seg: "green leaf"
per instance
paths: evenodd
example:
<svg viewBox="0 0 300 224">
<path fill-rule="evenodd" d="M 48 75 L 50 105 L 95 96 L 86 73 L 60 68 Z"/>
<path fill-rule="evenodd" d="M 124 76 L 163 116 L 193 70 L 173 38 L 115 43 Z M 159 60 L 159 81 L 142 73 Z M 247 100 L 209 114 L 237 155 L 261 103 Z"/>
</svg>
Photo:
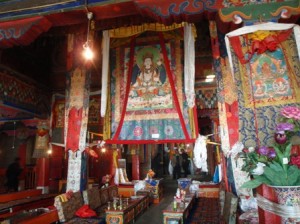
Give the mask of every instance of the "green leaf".
<svg viewBox="0 0 300 224">
<path fill-rule="evenodd" d="M 283 155 L 283 154 L 279 148 L 279 146 L 275 145 L 273 147 L 276 153 L 277 158 L 278 156 L 279 161 L 282 161 Z"/>
<path fill-rule="evenodd" d="M 264 175 L 259 175 L 261 176 L 255 175 L 254 178 L 258 181 L 265 184 L 270 185 L 271 185 L 272 181 Z"/>
<path fill-rule="evenodd" d="M 268 166 L 273 170 L 275 171 L 273 172 L 282 172 L 283 170 L 282 166 L 278 163 L 274 161 Z"/>
<path fill-rule="evenodd" d="M 292 143 L 290 142 L 285 148 L 285 150 L 283 154 L 284 154 L 284 157 L 289 158 L 290 158 L 291 149 L 292 147 Z"/>
<path fill-rule="evenodd" d="M 261 185 L 263 183 L 257 180 L 258 179 L 254 179 L 249 181 L 248 181 L 244 183 L 241 187 L 242 188 L 248 188 L 252 189 L 257 187 Z"/>
<path fill-rule="evenodd" d="M 275 164 L 270 164 L 277 168 L 275 170 L 270 167 L 265 167 L 264 169 L 264 173 L 263 175 L 271 181 L 271 185 L 278 186 L 283 186 L 286 181 L 286 174 L 283 169 L 279 166 Z"/>
<path fill-rule="evenodd" d="M 294 166 L 290 166 L 288 169 L 288 175 L 287 173 L 288 179 L 288 186 L 294 186 L 298 185 L 298 184 L 300 181 L 300 169 L 297 168 L 299 167 Z"/>
</svg>

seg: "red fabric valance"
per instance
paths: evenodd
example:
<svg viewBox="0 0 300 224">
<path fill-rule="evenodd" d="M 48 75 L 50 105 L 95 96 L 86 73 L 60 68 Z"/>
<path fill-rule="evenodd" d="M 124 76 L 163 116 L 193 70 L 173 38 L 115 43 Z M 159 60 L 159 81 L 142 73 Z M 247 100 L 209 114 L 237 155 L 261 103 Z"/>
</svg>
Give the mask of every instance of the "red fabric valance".
<svg viewBox="0 0 300 224">
<path fill-rule="evenodd" d="M 285 41 L 290 35 L 292 33 L 292 29 L 288 29 L 290 30 L 281 31 L 278 35 L 271 35 L 267 37 L 262 40 L 253 40 L 250 48 L 247 53 L 247 57 L 245 57 L 245 55 L 242 51 L 241 41 L 239 36 L 233 36 L 229 38 L 229 40 L 234 51 L 242 64 L 244 64 L 248 63 L 251 59 L 254 53 L 261 54 L 265 52 L 267 50 L 271 51 L 275 51 L 279 46 L 281 42 Z"/>
<path fill-rule="evenodd" d="M 7 48 L 20 45 L 28 45 L 34 41 L 40 34 L 49 30 L 49 29 L 52 25 L 47 19 L 41 16 L 37 16 L 39 17 L 35 17 L 18 20 L 4 22 L 0 23 L 0 48 Z"/>
</svg>

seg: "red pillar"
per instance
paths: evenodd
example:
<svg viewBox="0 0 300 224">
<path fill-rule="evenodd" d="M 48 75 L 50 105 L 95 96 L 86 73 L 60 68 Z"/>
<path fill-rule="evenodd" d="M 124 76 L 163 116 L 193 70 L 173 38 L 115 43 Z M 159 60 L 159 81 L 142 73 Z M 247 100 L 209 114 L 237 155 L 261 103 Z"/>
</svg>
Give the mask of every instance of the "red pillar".
<svg viewBox="0 0 300 224">
<path fill-rule="evenodd" d="M 259 207 L 258 208 L 259 218 L 259 222 L 260 224 L 281 223 L 281 217 L 269 212 L 264 210 Z M 275 195 L 275 193 L 272 188 L 268 187 L 268 186 L 264 184 L 257 188 L 257 192 L 265 198 L 273 202 L 276 202 L 277 204 L 277 199 Z"/>
<path fill-rule="evenodd" d="M 132 155 L 132 180 L 139 180 L 140 176 L 140 166 L 139 155 Z"/>
<path fill-rule="evenodd" d="M 25 186 L 25 182 L 26 168 L 26 144 L 24 143 L 19 145 L 18 154 L 19 159 L 20 157 L 20 165 L 23 170 L 22 171 L 21 175 L 19 177 L 19 190 L 24 190 Z"/>
<path fill-rule="evenodd" d="M 23 169 L 26 165 L 26 144 L 22 143 L 24 144 L 20 144 L 18 151 L 18 155 L 20 159 L 20 165 Z"/>
<path fill-rule="evenodd" d="M 37 189 L 42 189 L 42 192 L 45 193 L 49 193 L 49 168 L 50 170 L 49 163 L 49 158 L 38 158 L 37 161 L 37 170 L 36 168 L 37 176 Z"/>
</svg>

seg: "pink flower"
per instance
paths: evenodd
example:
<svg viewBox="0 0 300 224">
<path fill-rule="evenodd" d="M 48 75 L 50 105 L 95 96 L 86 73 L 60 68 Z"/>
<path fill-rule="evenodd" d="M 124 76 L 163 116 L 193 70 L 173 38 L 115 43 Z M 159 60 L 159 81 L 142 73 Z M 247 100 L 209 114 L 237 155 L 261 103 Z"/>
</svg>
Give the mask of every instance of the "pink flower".
<svg viewBox="0 0 300 224">
<path fill-rule="evenodd" d="M 295 106 L 287 106 L 283 108 L 282 107 L 280 114 L 281 112 L 281 115 L 287 118 L 292 118 L 298 120 L 300 120 L 300 108 Z"/>
</svg>

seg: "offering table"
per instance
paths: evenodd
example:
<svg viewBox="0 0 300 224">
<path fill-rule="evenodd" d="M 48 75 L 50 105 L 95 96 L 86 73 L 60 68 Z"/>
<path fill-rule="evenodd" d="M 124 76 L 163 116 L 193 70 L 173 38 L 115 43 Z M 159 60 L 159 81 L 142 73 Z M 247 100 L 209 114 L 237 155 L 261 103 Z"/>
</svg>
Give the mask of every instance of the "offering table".
<svg viewBox="0 0 300 224">
<path fill-rule="evenodd" d="M 142 213 L 147 207 L 148 209 L 149 202 L 149 198 L 146 194 L 145 196 L 132 196 L 129 198 L 121 198 L 122 202 L 122 207 L 120 206 L 120 202 L 118 202 L 118 206 L 114 207 L 112 203 L 109 207 L 111 208 L 105 210 L 106 216 L 106 223 L 109 224 L 120 224 L 133 223 L 136 217 Z M 127 203 L 126 201 L 128 201 L 128 205 Z"/>
<path fill-rule="evenodd" d="M 189 195 L 185 198 L 184 202 L 185 203 L 181 202 L 183 204 L 177 203 L 177 207 L 175 210 L 174 207 L 173 202 L 169 204 L 167 208 L 164 210 L 163 211 L 163 223 L 166 224 L 171 224 L 169 223 L 176 224 L 181 224 L 185 223 L 186 220 L 193 205 L 195 200 L 195 196 L 193 195 Z"/>
</svg>

